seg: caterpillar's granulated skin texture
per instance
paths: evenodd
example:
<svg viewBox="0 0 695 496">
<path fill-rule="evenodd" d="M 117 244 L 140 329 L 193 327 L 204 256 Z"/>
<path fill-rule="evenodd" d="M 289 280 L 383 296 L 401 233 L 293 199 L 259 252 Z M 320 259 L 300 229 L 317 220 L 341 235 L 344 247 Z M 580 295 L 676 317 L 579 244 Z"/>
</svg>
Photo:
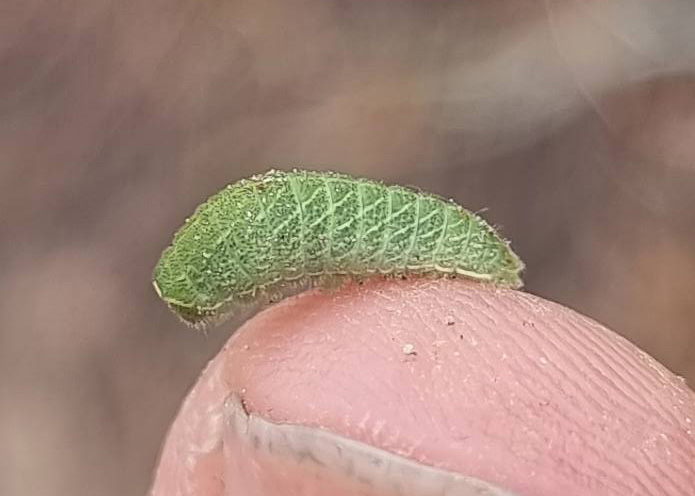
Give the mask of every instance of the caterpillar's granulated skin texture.
<svg viewBox="0 0 695 496">
<path fill-rule="evenodd" d="M 289 288 L 308 284 L 329 285 L 341 277 L 363 277 L 375 274 L 405 275 L 410 274 L 460 275 L 505 286 L 520 287 L 523 264 L 501 237 L 483 219 L 452 202 L 433 195 L 336 173 L 295 170 L 291 172 L 271 171 L 230 185 L 207 200 L 175 235 L 172 245 L 164 251 L 154 271 L 154 286 L 161 298 L 188 324 L 199 325 L 222 320 L 237 307 L 265 298 L 275 299 Z"/>
</svg>

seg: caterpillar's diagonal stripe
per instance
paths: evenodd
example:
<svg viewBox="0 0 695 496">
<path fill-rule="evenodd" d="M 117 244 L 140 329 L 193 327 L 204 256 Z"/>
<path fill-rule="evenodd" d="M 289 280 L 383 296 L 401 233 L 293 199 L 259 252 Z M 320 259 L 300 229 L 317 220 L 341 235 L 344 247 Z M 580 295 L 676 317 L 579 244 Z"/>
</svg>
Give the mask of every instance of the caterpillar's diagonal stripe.
<svg viewBox="0 0 695 496">
<path fill-rule="evenodd" d="M 421 200 L 422 196 L 418 195 L 415 199 L 415 226 L 412 234 L 410 243 L 405 253 L 403 264 L 406 268 L 410 265 L 408 263 L 412 257 L 412 254 L 415 248 L 417 241 L 419 230 L 421 223 L 420 214 L 421 204 Z"/>
<path fill-rule="evenodd" d="M 330 178 L 324 178 L 323 183 L 326 190 L 328 206 L 327 205 L 326 211 L 330 213 L 328 230 L 324 259 L 324 267 L 330 270 L 332 246 L 335 227 L 335 217 L 333 214 L 335 204 L 330 186 Z"/>
<path fill-rule="evenodd" d="M 217 241 L 214 245 L 213 249 L 217 249 L 221 244 L 228 244 L 230 240 L 235 247 L 238 243 L 234 236 L 232 229 L 228 229 L 223 234 L 219 236 Z M 242 273 L 247 277 L 252 277 L 248 270 L 244 265 L 239 259 L 236 253 L 236 250 L 233 249 L 229 258 Z"/>
<path fill-rule="evenodd" d="M 386 259 L 386 252 L 390 238 L 391 234 L 391 224 L 387 222 L 383 230 L 384 232 L 383 237 L 381 241 L 381 248 L 379 252 L 379 257 L 376 264 L 380 267 L 383 266 Z M 393 212 L 393 189 L 388 189 L 385 194 L 387 198 L 388 212 L 386 218 L 391 220 Z"/>
<path fill-rule="evenodd" d="M 365 226 L 365 211 L 363 187 L 363 183 L 358 183 L 356 186 L 358 205 L 358 209 L 359 213 L 358 218 L 358 227 L 355 242 L 349 256 L 360 257 L 360 251 L 364 236 Z"/>
<path fill-rule="evenodd" d="M 187 323 L 200 326 L 213 321 L 220 321 L 231 312 L 263 295 L 283 294 L 285 288 L 308 282 L 333 285 L 332 279 L 348 275 L 396 274 L 464 275 L 470 278 L 516 288 L 521 286 L 520 273 L 524 265 L 501 237 L 483 219 L 451 202 L 430 194 L 330 172 L 293 171 L 289 172 L 271 171 L 228 186 L 202 204 L 176 234 L 172 243 L 163 253 L 154 271 L 154 286 L 161 298 Z"/>
<path fill-rule="evenodd" d="M 435 247 L 432 251 L 431 262 L 434 266 L 436 263 L 437 257 L 441 249 L 442 244 L 445 237 L 448 226 L 450 209 L 445 210 L 443 215 L 444 219 L 442 228 L 440 236 Z"/>
<path fill-rule="evenodd" d="M 296 202 L 298 215 L 299 219 L 297 233 L 299 237 L 299 249 L 301 253 L 303 266 L 306 266 L 306 256 L 305 235 L 306 225 L 304 211 L 304 203 L 299 193 L 299 188 L 297 184 L 297 177 L 295 176 L 289 178 L 289 184 Z"/>
</svg>

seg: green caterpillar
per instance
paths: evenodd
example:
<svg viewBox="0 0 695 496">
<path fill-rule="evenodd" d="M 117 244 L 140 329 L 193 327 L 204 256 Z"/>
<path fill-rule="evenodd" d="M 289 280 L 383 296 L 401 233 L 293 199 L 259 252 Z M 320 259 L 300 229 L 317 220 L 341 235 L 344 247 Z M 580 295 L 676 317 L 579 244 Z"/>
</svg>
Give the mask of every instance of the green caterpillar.
<svg viewBox="0 0 695 496">
<path fill-rule="evenodd" d="M 154 286 L 158 294 L 184 322 L 196 326 L 222 321 L 237 308 L 263 298 L 286 294 L 288 289 L 308 285 L 331 285 L 338 277 L 360 278 L 375 274 L 415 274 L 458 275 L 515 288 L 522 286 L 520 275 L 524 263 L 483 219 L 452 202 L 431 194 L 419 193 L 406 188 L 331 172 L 291 171 L 271 171 L 228 186 L 202 204 L 175 235 L 173 242 L 163 253 L 154 271 Z"/>
</svg>

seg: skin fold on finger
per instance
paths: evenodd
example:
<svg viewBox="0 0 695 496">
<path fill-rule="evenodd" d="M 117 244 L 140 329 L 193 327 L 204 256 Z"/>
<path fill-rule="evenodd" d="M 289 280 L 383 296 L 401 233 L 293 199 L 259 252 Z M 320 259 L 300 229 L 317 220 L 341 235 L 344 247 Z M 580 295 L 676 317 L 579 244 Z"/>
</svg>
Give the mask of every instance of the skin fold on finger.
<svg viewBox="0 0 695 496">
<path fill-rule="evenodd" d="M 210 364 L 184 404 L 164 447 L 152 494 L 234 495 L 245 496 L 273 494 L 265 483 L 282 472 L 283 460 L 243 449 L 243 443 L 231 441 L 228 400 L 233 393 L 243 399 L 243 410 L 274 425 L 301 426 L 359 443 L 426 467 L 481 480 L 518 495 L 688 495 L 695 486 L 695 395 L 682 381 L 633 345 L 602 326 L 566 308 L 528 294 L 464 281 L 423 279 L 398 280 L 371 279 L 363 285 L 351 284 L 334 291 L 311 291 L 279 303 L 246 322 Z M 313 491 L 312 480 L 298 480 L 297 471 L 273 490 L 286 494 L 327 494 Z"/>
</svg>

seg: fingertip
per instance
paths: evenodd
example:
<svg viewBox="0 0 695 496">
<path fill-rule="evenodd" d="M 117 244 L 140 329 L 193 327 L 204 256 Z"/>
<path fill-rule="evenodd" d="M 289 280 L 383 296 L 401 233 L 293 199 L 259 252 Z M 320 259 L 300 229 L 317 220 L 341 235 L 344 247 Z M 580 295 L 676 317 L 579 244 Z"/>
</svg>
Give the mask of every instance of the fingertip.
<svg viewBox="0 0 695 496">
<path fill-rule="evenodd" d="M 483 480 L 519 494 L 657 494 L 684 494 L 695 485 L 695 440 L 690 428 L 695 407 L 694 395 L 676 377 L 644 353 L 604 327 L 568 309 L 524 293 L 461 281 L 416 279 L 404 281 L 370 281 L 335 291 L 306 293 L 276 305 L 246 323 L 215 360 L 195 390 L 207 390 L 209 395 L 186 401 L 195 415 L 183 411 L 176 423 L 188 423 L 187 435 L 202 427 L 210 433 L 215 429 L 200 420 L 210 413 L 196 405 L 204 401 L 221 403 L 230 392 L 242 392 L 249 411 L 268 421 L 324 430 L 421 464 Z M 254 456 L 245 456 L 243 460 L 253 468 Z"/>
</svg>

